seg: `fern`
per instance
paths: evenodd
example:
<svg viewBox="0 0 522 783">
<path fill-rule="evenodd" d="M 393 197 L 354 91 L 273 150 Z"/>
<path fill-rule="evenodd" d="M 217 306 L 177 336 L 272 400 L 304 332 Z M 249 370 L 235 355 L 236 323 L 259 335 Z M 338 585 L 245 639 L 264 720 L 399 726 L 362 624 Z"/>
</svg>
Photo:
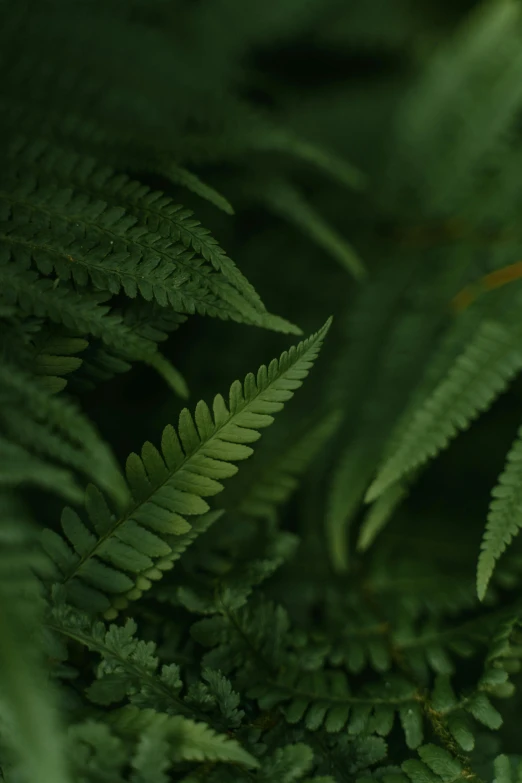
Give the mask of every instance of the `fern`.
<svg viewBox="0 0 522 783">
<path fill-rule="evenodd" d="M 262 182 L 254 191 L 272 211 L 293 223 L 329 254 L 356 279 L 362 278 L 366 272 L 365 268 L 357 253 L 341 235 L 322 218 L 291 184 L 283 181 L 277 182 Z"/>
<path fill-rule="evenodd" d="M 220 480 L 234 475 L 237 469 L 232 463 L 249 457 L 253 450 L 247 444 L 259 439 L 258 430 L 272 424 L 273 417 L 301 384 L 316 357 L 329 326 L 329 321 L 318 333 L 272 362 L 268 368 L 262 366 L 256 376 L 249 374 L 242 385 L 238 380 L 231 386 L 228 408 L 221 394 L 215 397 L 212 415 L 206 403 L 199 402 L 193 418 L 186 408 L 180 415 L 178 433 L 170 425 L 163 431 L 161 453 L 149 442 L 144 445 L 141 456 L 132 453 L 127 462 L 127 476 L 133 501 L 121 517 L 114 518 L 101 493 L 93 486 L 88 490 L 86 502 L 92 528 L 86 526 L 75 512 L 67 509 L 62 517 L 62 530 L 73 549 L 54 531 L 46 530 L 43 545 L 57 568 L 56 575 L 62 583 L 69 585 L 75 600 L 87 607 L 112 612 L 106 594 L 122 595 L 120 601 L 113 603 L 113 608 L 121 608 L 127 604 L 125 596 L 134 600 L 152 585 L 150 579 L 160 579 L 163 571 L 172 568 L 178 545 L 175 537 L 187 533 L 191 527 L 184 515 L 204 515 L 210 508 L 204 497 L 218 494 L 223 488 Z"/>
<path fill-rule="evenodd" d="M 249 516 L 269 519 L 274 517 L 277 507 L 287 502 L 298 486 L 300 477 L 310 466 L 332 436 L 341 419 L 338 413 L 334 412 L 316 423 L 311 422 L 304 432 L 292 437 L 285 449 L 281 448 L 279 454 L 269 454 L 270 460 L 265 456 L 266 464 L 262 465 L 262 460 L 254 458 L 252 468 L 248 474 L 248 479 L 241 484 L 235 492 L 230 493 L 232 497 L 229 503 L 240 512 Z"/>
<path fill-rule="evenodd" d="M 364 551 L 370 547 L 378 534 L 386 525 L 388 521 L 404 498 L 406 494 L 405 487 L 398 483 L 389 487 L 376 501 L 371 507 L 365 516 L 361 525 L 357 546 L 360 551 Z"/>
<path fill-rule="evenodd" d="M 267 0 L 252 8 L 237 0 L 209 3 L 92 1 L 88 4 L 20 2 L 5 5 L 0 34 L 0 653 L 0 780 L 4 783 L 296 783 L 513 783 L 518 777 L 519 676 L 522 660 L 522 577 L 518 477 L 522 297 L 520 208 L 521 15 L 516 0 L 489 0 L 473 10 L 468 3 L 369 0 L 342 8 L 336 0 Z M 279 356 L 281 334 L 311 332 L 327 311 L 336 315 L 323 349 L 330 324 L 245 378 L 252 356 Z M 273 420 L 306 377 L 305 387 L 280 423 Z M 483 512 L 510 441 L 512 445 L 490 501 L 485 534 Z M 237 378 L 225 398 L 212 392 L 227 378 Z M 321 349 L 322 371 L 306 378 Z M 180 414 L 176 397 L 196 397 Z"/>
<path fill-rule="evenodd" d="M 479 598 L 483 599 L 497 560 L 507 547 L 518 532 L 520 526 L 519 517 L 520 499 L 519 501 L 520 481 L 518 465 L 520 458 L 520 431 L 507 457 L 506 467 L 500 476 L 497 486 L 492 491 L 493 498 L 491 502 L 486 528 L 481 546 L 477 575 L 477 589 Z"/>
<path fill-rule="evenodd" d="M 434 390 L 412 417 L 393 454 L 389 455 L 366 495 L 368 501 L 373 500 L 395 482 L 436 455 L 440 450 L 446 448 L 452 438 L 461 430 L 465 429 L 480 413 L 488 408 L 496 397 L 507 387 L 508 383 L 522 368 L 522 359 L 517 338 L 500 323 L 486 322 L 481 327 L 479 332 L 464 352 L 457 358 L 448 375 Z"/>
<path fill-rule="evenodd" d="M 207 760 L 240 764 L 251 768 L 257 766 L 257 761 L 235 741 L 214 732 L 204 724 L 199 724 L 180 716 L 173 717 L 150 710 L 141 710 L 131 707 L 126 707 L 114 713 L 111 722 L 120 734 L 134 736 L 150 730 L 157 730 L 169 744 L 169 756 L 172 761 L 202 761 Z"/>
<path fill-rule="evenodd" d="M 0 484 L 3 488 L 16 487 L 31 484 L 59 493 L 66 499 L 73 502 L 81 502 L 83 495 L 81 487 L 68 469 L 51 464 L 28 451 L 18 444 L 4 438 L 0 436 Z"/>
<path fill-rule="evenodd" d="M 104 488 L 117 504 L 125 503 L 128 492 L 111 452 L 88 420 L 84 417 L 73 403 L 63 398 L 56 398 L 38 379 L 34 380 L 14 366 L 5 363 L 0 369 L 0 391 L 1 407 L 0 422 L 5 439 L 26 448 L 49 457 L 95 480 Z"/>
<path fill-rule="evenodd" d="M 176 204 L 162 193 L 153 191 L 140 183 L 99 164 L 91 157 L 78 155 L 65 149 L 48 145 L 44 142 L 28 143 L 20 139 L 13 150 L 13 156 L 18 165 L 41 173 L 61 184 L 76 184 L 78 188 L 95 198 L 102 199 L 115 206 L 125 205 L 126 212 L 149 227 L 151 231 L 168 237 L 186 249 L 190 248 L 203 259 L 210 262 L 216 271 L 222 272 L 232 285 L 260 312 L 265 311 L 258 295 L 206 229 L 193 217 L 193 213 Z"/>
<path fill-rule="evenodd" d="M 233 214 L 234 210 L 232 206 L 224 196 L 206 183 L 202 182 L 195 174 L 180 166 L 171 163 L 161 167 L 162 173 L 167 176 L 174 182 L 186 187 L 201 197 L 208 200 L 217 207 L 228 214 Z"/>
<path fill-rule="evenodd" d="M 28 780 L 38 778 L 47 783 L 70 783 L 66 765 L 61 734 L 51 688 L 43 681 L 42 662 L 39 653 L 26 644 L 28 628 L 35 630 L 41 622 L 42 600 L 30 569 L 40 565 L 41 556 L 31 551 L 30 544 L 34 536 L 21 507 L 8 495 L 2 491 L 0 498 L 1 519 L 0 596 L 2 603 L 0 645 L 0 660 L 3 673 L 0 701 L 2 708 L 2 766 L 7 779 L 14 777 Z M 25 753 L 28 745 L 32 753 Z"/>
<path fill-rule="evenodd" d="M 56 283 L 46 278 L 39 278 L 37 274 L 28 268 L 27 258 L 20 264 L 14 262 L 9 252 L 0 253 L 0 275 L 3 296 L 8 303 L 17 303 L 22 313 L 48 318 L 53 323 L 64 324 L 67 328 L 82 334 L 90 334 L 101 339 L 109 346 L 130 358 L 142 358 L 150 355 L 154 348 L 150 341 L 145 339 L 125 325 L 122 318 L 109 312 L 109 307 L 103 305 L 111 296 L 107 293 L 84 293 L 80 294 L 63 282 Z"/>
<path fill-rule="evenodd" d="M 62 280 L 72 278 L 82 286 L 91 278 L 96 288 L 116 294 L 123 288 L 128 297 L 142 296 L 147 301 L 154 299 L 162 306 L 170 305 L 175 310 L 191 313 L 195 312 L 261 324 L 263 319 L 223 282 L 204 272 L 192 260 L 191 254 L 157 232 L 153 233 L 119 207 L 110 208 L 103 202 L 51 186 L 42 187 L 25 177 L 19 184 L 12 184 L 9 195 L 4 194 L 3 241 L 15 254 L 19 252 L 31 258 L 43 275 L 54 271 Z"/>
</svg>

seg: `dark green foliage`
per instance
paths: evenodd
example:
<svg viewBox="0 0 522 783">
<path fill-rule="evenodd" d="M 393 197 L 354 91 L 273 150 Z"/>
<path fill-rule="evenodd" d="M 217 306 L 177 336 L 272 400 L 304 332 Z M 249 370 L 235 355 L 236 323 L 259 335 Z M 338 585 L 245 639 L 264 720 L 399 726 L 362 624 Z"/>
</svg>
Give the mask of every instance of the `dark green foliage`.
<svg viewBox="0 0 522 783">
<path fill-rule="evenodd" d="M 0 779 L 1 783 L 521 783 L 520 666 L 522 655 L 522 385 L 522 235 L 519 212 L 522 201 L 522 10 L 519 1 L 339 0 L 113 0 L 70 3 L 0 0 Z"/>
</svg>

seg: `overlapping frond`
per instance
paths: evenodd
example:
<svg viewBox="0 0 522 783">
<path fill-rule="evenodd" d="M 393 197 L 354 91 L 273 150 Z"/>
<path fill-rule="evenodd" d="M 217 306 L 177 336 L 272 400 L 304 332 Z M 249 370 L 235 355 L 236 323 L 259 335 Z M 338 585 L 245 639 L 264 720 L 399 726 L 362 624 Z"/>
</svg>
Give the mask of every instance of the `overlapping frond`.
<svg viewBox="0 0 522 783">
<path fill-rule="evenodd" d="M 72 401 L 49 391 L 45 384 L 13 365 L 4 362 L 0 368 L 0 427 L 5 449 L 14 455 L 16 450 L 20 456 L 18 446 L 35 455 L 41 455 L 47 459 L 48 468 L 45 472 L 46 482 L 52 478 L 52 465 L 62 468 L 68 477 L 63 489 L 69 492 L 74 491 L 71 471 L 75 471 L 98 483 L 118 507 L 123 507 L 128 497 L 128 491 L 111 451 L 98 434 L 93 426 Z M 44 474 L 40 471 L 34 475 L 44 481 Z M 55 472 L 53 481 L 59 477 Z"/>
<path fill-rule="evenodd" d="M 406 487 L 401 482 L 390 486 L 382 495 L 381 494 L 367 512 L 362 520 L 357 543 L 357 549 L 360 551 L 365 551 L 371 546 L 375 539 L 388 522 L 395 512 L 407 493 Z"/>
<path fill-rule="evenodd" d="M 2 673 L 2 685 L 0 693 L 2 739 L 1 744 L 2 770 L 7 779 L 40 780 L 44 783 L 70 783 L 59 724 L 56 716 L 54 696 L 45 678 L 42 652 L 39 647 L 38 630 L 42 620 L 43 603 L 32 569 L 41 565 L 41 556 L 32 546 L 35 537 L 19 504 L 2 490 L 0 494 L 0 600 L 2 608 L 0 614 L 0 666 Z M 29 629 L 34 634 L 30 644 Z M 31 753 L 27 753 L 27 747 L 31 747 Z"/>
<path fill-rule="evenodd" d="M 399 137 L 402 143 L 402 154 L 397 155 L 395 164 L 404 168 L 403 173 L 393 172 L 398 177 L 408 176 L 415 182 L 417 197 L 428 203 L 431 209 L 438 212 L 459 208 L 472 192 L 480 168 L 489 154 L 494 154 L 506 133 L 514 124 L 522 99 L 518 74 L 521 66 L 520 47 L 522 32 L 520 8 L 510 0 L 482 4 L 465 19 L 461 27 L 431 60 L 423 75 L 409 96 L 398 123 Z"/>
<path fill-rule="evenodd" d="M 110 306 L 103 304 L 112 296 L 107 292 L 79 292 L 63 281 L 56 282 L 48 278 L 40 278 L 37 273 L 29 268 L 31 262 L 29 255 L 19 255 L 15 258 L 6 248 L 0 250 L 0 280 L 3 301 L 17 305 L 22 314 L 48 318 L 53 323 L 62 324 L 72 331 L 85 335 L 93 335 L 124 356 L 135 359 L 150 356 L 155 347 L 152 341 L 143 337 L 124 322 L 122 317 L 110 312 Z"/>
<path fill-rule="evenodd" d="M 260 701 L 262 707 L 284 704 L 285 719 L 292 724 L 302 721 L 309 731 L 316 731 L 323 728 L 330 733 L 337 733 L 346 727 L 349 734 L 355 736 L 366 733 L 386 736 L 392 731 L 395 714 L 399 715 L 408 746 L 414 748 L 422 742 L 423 732 L 423 716 L 415 686 L 401 678 L 389 677 L 386 695 L 379 686 L 354 693 L 343 671 L 333 671 L 327 672 L 312 672 L 304 674 L 295 671 L 266 687 L 262 695 L 259 688 L 252 691 Z"/>
<path fill-rule="evenodd" d="M 30 142 L 20 139 L 13 147 L 12 153 L 15 163 L 22 168 L 45 176 L 46 180 L 64 186 L 74 186 L 94 199 L 102 200 L 114 207 L 124 208 L 131 221 L 146 226 L 152 234 L 171 240 L 174 249 L 178 244 L 181 251 L 192 250 L 196 255 L 194 260 L 187 255 L 181 255 L 180 263 L 191 261 L 191 265 L 183 267 L 191 274 L 203 278 L 204 267 L 202 260 L 209 262 L 214 270 L 221 273 L 236 290 L 238 296 L 243 296 L 258 312 L 266 312 L 259 296 L 212 236 L 193 215 L 192 211 L 184 208 L 163 193 L 153 190 L 124 174 L 120 174 L 108 167 L 100 165 L 93 157 L 79 155 L 65 148 L 50 145 L 44 141 Z M 208 279 L 206 283 L 219 285 L 219 280 Z"/>
<path fill-rule="evenodd" d="M 83 495 L 82 488 L 75 479 L 70 470 L 65 467 L 54 465 L 25 449 L 19 444 L 0 436 L 0 487 L 14 488 L 29 485 L 37 486 L 59 494 L 70 502 L 81 502 Z"/>
<path fill-rule="evenodd" d="M 193 719 L 209 721 L 216 726 L 238 727 L 241 723 L 245 713 L 238 709 L 239 698 L 232 688 L 230 681 L 218 671 L 206 668 L 201 672 L 201 679 L 187 687 L 182 678 L 180 667 L 174 663 L 160 666 L 157 645 L 152 642 L 146 642 L 136 637 L 137 626 L 133 620 L 128 619 L 123 627 L 112 624 L 108 628 L 100 621 L 93 622 L 87 615 L 66 605 L 58 603 L 52 610 L 47 620 L 47 628 L 82 645 L 101 656 L 96 678 L 85 691 L 88 699 L 99 706 L 121 703 L 124 698 L 136 707 L 185 716 Z"/>
<path fill-rule="evenodd" d="M 265 204 L 268 209 L 292 223 L 340 264 L 351 275 L 358 280 L 365 276 L 367 270 L 355 249 L 351 246 L 349 242 L 314 209 L 290 182 L 282 181 L 262 181 L 253 188 L 253 195 Z"/>
<path fill-rule="evenodd" d="M 269 460 L 265 455 L 265 465 L 261 457 L 259 461 L 253 460 L 252 469 L 248 476 L 249 480 L 242 483 L 236 493 L 237 497 L 231 501 L 232 507 L 249 516 L 264 518 L 271 518 L 278 507 L 286 502 L 298 486 L 301 475 L 306 471 L 334 433 L 342 417 L 340 412 L 334 412 L 313 423 L 295 437 L 291 438 L 285 448 L 279 448 L 277 454 L 269 453 Z"/>
<path fill-rule="evenodd" d="M 227 405 L 221 394 L 214 397 L 212 413 L 204 401 L 197 404 L 194 416 L 186 409 L 181 412 L 177 431 L 170 425 L 163 431 L 161 453 L 150 443 L 145 443 L 140 456 L 133 454 L 128 458 L 126 472 L 133 500 L 121 515 L 115 516 L 99 490 L 92 486 L 87 490 L 86 503 L 90 524 L 85 524 L 77 513 L 67 508 L 62 516 L 62 529 L 66 540 L 52 530 L 45 531 L 43 544 L 56 568 L 56 580 L 68 586 L 69 593 L 82 607 L 108 612 L 110 616 L 136 598 L 167 570 L 171 569 L 179 554 L 179 536 L 189 536 L 192 526 L 185 517 L 201 518 L 210 510 L 206 498 L 219 493 L 223 488 L 221 481 L 237 473 L 235 462 L 248 458 L 253 451 L 249 444 L 260 438 L 259 430 L 270 425 L 274 414 L 281 410 L 307 375 L 318 353 L 329 326 L 328 322 L 320 331 L 259 370 L 256 376 L 249 374 L 242 385 L 238 380 L 232 384 Z"/>
<path fill-rule="evenodd" d="M 179 312 L 203 314 L 261 325 L 270 321 L 265 311 L 252 305 L 222 276 L 205 267 L 203 257 L 197 258 L 179 239 L 164 234 L 137 219 L 122 206 L 113 206 L 82 191 L 56 185 L 28 175 L 14 178 L 0 195 L 3 245 L 16 255 L 22 252 L 46 276 L 53 272 L 62 280 L 73 279 L 78 285 L 84 285 L 90 280 L 95 288 L 117 294 L 122 289 L 129 298 L 140 296 L 149 301 L 154 300 Z M 197 247 L 222 268 L 235 270 L 234 281 L 242 280 L 242 276 L 224 254 L 214 249 L 201 228 L 199 233 L 192 231 Z M 184 236 L 188 235 L 194 223 L 185 218 Z M 160 194 L 152 194 L 154 202 Z"/>
</svg>

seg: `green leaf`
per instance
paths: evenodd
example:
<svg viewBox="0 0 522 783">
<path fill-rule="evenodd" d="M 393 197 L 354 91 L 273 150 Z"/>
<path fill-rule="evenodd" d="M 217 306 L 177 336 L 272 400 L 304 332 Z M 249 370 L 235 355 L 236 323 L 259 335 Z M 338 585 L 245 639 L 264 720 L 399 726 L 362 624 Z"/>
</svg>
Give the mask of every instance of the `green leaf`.
<svg viewBox="0 0 522 783">
<path fill-rule="evenodd" d="M 416 705 L 402 707 L 399 711 L 400 720 L 405 734 L 406 743 L 409 748 L 415 749 L 422 743 L 424 734 L 423 729 L 423 716 L 421 708 Z"/>
<path fill-rule="evenodd" d="M 447 375 L 427 398 L 422 400 L 405 427 L 369 489 L 366 496 L 368 502 L 374 500 L 395 483 L 432 458 L 449 445 L 450 441 L 491 405 L 493 401 L 507 386 L 509 382 L 522 368 L 522 354 L 519 337 L 499 323 L 485 320 L 481 325 L 473 340 L 457 358 Z"/>
<path fill-rule="evenodd" d="M 460 777 L 462 770 L 461 764 L 444 749 L 432 744 L 428 744 L 419 748 L 419 754 L 424 763 L 445 783 L 452 783 L 455 779 Z"/>
<path fill-rule="evenodd" d="M 498 559 L 518 533 L 522 525 L 522 428 L 520 428 L 516 438 L 507 456 L 505 468 L 499 477 L 498 482 L 492 492 L 492 499 L 490 504 L 486 528 L 482 542 L 477 571 L 477 591 L 479 598 L 483 600 L 496 563 Z"/>
<path fill-rule="evenodd" d="M 228 406 L 220 395 L 215 396 L 212 410 L 203 402 L 197 403 L 194 418 L 188 409 L 181 411 L 177 433 L 173 427 L 167 427 L 162 438 L 162 454 L 150 443 L 145 443 L 140 457 L 134 453 L 127 461 L 127 477 L 133 500 L 121 515 L 114 514 L 99 490 L 92 486 L 87 490 L 86 505 L 92 529 L 69 511 L 64 515 L 62 530 L 78 554 L 74 553 L 60 536 L 50 530 L 45 533 L 46 551 L 62 572 L 64 583 L 71 584 L 78 580 L 85 581 L 98 591 L 107 593 L 113 607 L 105 613 L 109 620 L 131 600 L 139 598 L 163 572 L 170 569 L 186 547 L 210 521 L 204 522 L 210 507 L 204 498 L 222 491 L 221 479 L 233 473 L 228 463 L 243 460 L 253 452 L 247 444 L 259 439 L 259 431 L 272 423 L 274 413 L 278 412 L 302 384 L 314 362 L 330 325 L 329 320 L 320 331 L 259 370 L 256 377 L 252 374 L 247 375 L 243 384 L 237 381 L 230 388 Z M 184 516 L 195 516 L 200 521 L 188 526 Z M 84 591 L 81 597 L 83 608 L 89 595 Z M 100 600 L 96 592 L 96 611 Z"/>
<path fill-rule="evenodd" d="M 493 706 L 487 696 L 483 693 L 477 693 L 468 701 L 465 707 L 467 711 L 471 713 L 475 719 L 486 726 L 491 729 L 498 729 L 502 724 L 502 718 L 499 712 Z"/>
</svg>

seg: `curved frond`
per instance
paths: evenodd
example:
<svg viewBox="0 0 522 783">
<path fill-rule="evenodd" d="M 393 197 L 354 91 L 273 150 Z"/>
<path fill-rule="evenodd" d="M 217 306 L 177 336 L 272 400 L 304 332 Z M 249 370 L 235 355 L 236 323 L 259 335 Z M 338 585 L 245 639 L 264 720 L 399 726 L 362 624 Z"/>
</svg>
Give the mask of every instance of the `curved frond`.
<svg viewBox="0 0 522 783">
<path fill-rule="evenodd" d="M 396 510 L 408 492 L 402 483 L 398 483 L 391 486 L 381 495 L 377 499 L 367 512 L 361 524 L 357 545 L 358 551 L 366 551 L 372 544 L 375 539 L 385 526 Z"/>
<path fill-rule="evenodd" d="M 497 485 L 493 488 L 486 527 L 481 545 L 477 574 L 477 590 L 480 600 L 484 597 L 496 563 L 501 555 L 506 549 L 522 527 L 522 428 L 521 428 L 507 456 L 505 468 L 499 477 Z"/>
<path fill-rule="evenodd" d="M 127 224 L 145 226 L 150 232 L 151 238 L 169 240 L 173 255 L 179 256 L 175 263 L 182 264 L 181 271 L 208 286 L 216 295 L 226 297 L 228 289 L 222 284 L 226 280 L 235 288 L 237 297 L 241 297 L 260 313 L 267 312 L 255 290 L 209 232 L 195 219 L 191 210 L 186 209 L 161 192 L 152 190 L 138 181 L 99 164 L 94 158 L 77 154 L 65 149 L 47 144 L 45 141 L 29 143 L 20 138 L 12 151 L 15 163 L 23 170 L 27 168 L 40 175 L 45 174 L 47 181 L 55 182 L 63 187 L 75 186 L 79 192 L 86 194 L 96 203 L 105 202 L 127 216 Z M 223 275 L 223 280 L 209 275 L 209 270 L 205 268 L 204 262 L 208 262 L 215 271 Z M 241 308 L 241 300 L 237 298 L 232 301 Z M 185 251 L 192 251 L 195 256 L 191 258 Z"/>
<path fill-rule="evenodd" d="M 292 438 L 287 445 L 279 448 L 276 454 L 269 453 L 270 460 L 266 459 L 266 464 L 262 464 L 262 458 L 258 461 L 254 458 L 248 481 L 240 485 L 237 499 L 232 500 L 232 506 L 247 515 L 262 518 L 272 518 L 278 506 L 285 504 L 299 484 L 300 477 L 306 471 L 336 430 L 342 417 L 340 413 L 334 411 L 316 423 L 312 423 L 297 437 Z"/>
<path fill-rule="evenodd" d="M 320 215 L 305 199 L 298 190 L 289 183 L 283 180 L 277 181 L 262 181 L 256 184 L 252 191 L 253 195 L 264 203 L 268 209 L 292 223 L 334 259 L 357 280 L 363 278 L 367 271 L 362 261 L 356 251 L 343 236 Z"/>
<path fill-rule="evenodd" d="M 79 292 L 63 281 L 54 281 L 48 278 L 40 278 L 36 272 L 28 268 L 30 264 L 30 257 L 14 258 L 6 249 L 0 249 L 0 281 L 2 298 L 9 303 L 16 303 L 24 314 L 46 317 L 53 323 L 62 324 L 72 331 L 99 338 L 107 345 L 125 356 L 136 359 L 151 355 L 155 348 L 154 343 L 126 324 L 121 316 L 111 313 L 109 306 L 104 304 L 110 297 L 110 293 Z"/>
<path fill-rule="evenodd" d="M 260 437 L 259 431 L 273 423 L 273 414 L 279 412 L 302 383 L 317 356 L 330 324 L 329 320 L 320 331 L 260 369 L 256 376 L 248 374 L 243 384 L 237 381 L 232 384 L 227 404 L 221 395 L 215 396 L 212 410 L 203 402 L 197 403 L 194 418 L 186 408 L 181 412 L 177 431 L 169 424 L 162 434 L 161 453 L 150 443 L 145 443 L 140 456 L 132 453 L 127 461 L 126 474 L 133 500 L 121 516 L 114 516 L 101 493 L 93 485 L 87 492 L 86 503 L 91 525 L 86 525 L 74 511 L 66 510 L 61 518 L 65 539 L 51 530 L 44 531 L 43 544 L 56 568 L 56 580 L 68 586 L 71 597 L 83 607 L 108 612 L 110 616 L 137 598 L 168 570 L 179 555 L 179 536 L 190 535 L 191 526 L 185 517 L 202 518 L 210 509 L 205 498 L 222 492 L 222 480 L 237 473 L 235 462 L 247 459 L 253 451 L 250 445 Z"/>
<path fill-rule="evenodd" d="M 461 431 L 467 428 L 507 387 L 509 382 L 522 368 L 522 355 L 518 335 L 499 323 L 484 321 L 471 343 L 457 358 L 446 376 L 411 416 L 409 425 L 405 427 L 394 449 L 380 469 L 366 496 L 367 501 L 374 500 L 398 480 L 437 455 Z"/>
<path fill-rule="evenodd" d="M 0 428 L 5 439 L 15 443 L 26 449 L 61 463 L 68 471 L 72 468 L 97 482 L 120 508 L 128 500 L 128 491 L 111 451 L 98 434 L 93 426 L 69 399 L 52 394 L 37 378 L 32 378 L 15 366 L 5 363 L 0 368 Z"/>
<path fill-rule="evenodd" d="M 183 186 L 195 193 L 195 194 L 208 201 L 229 215 L 235 214 L 232 206 L 225 196 L 217 191 L 207 183 L 202 181 L 197 175 L 178 165 L 173 163 L 166 163 L 161 166 L 161 173 L 175 183 Z"/>
<path fill-rule="evenodd" d="M 20 445 L 6 439 L 0 435 L 0 487 L 14 488 L 29 484 L 35 485 L 55 492 L 71 502 L 80 503 L 83 497 L 82 489 L 75 480 L 70 470 L 64 467 L 54 465 L 29 452 Z"/>
<path fill-rule="evenodd" d="M 359 438 L 350 443 L 333 469 L 327 502 L 325 521 L 325 528 L 330 558 L 334 569 L 339 572 L 347 571 L 349 563 L 349 552 L 348 539 L 350 528 L 356 513 L 362 502 L 373 472 L 375 463 L 375 451 L 373 445 L 367 443 L 365 439 Z"/>
</svg>

